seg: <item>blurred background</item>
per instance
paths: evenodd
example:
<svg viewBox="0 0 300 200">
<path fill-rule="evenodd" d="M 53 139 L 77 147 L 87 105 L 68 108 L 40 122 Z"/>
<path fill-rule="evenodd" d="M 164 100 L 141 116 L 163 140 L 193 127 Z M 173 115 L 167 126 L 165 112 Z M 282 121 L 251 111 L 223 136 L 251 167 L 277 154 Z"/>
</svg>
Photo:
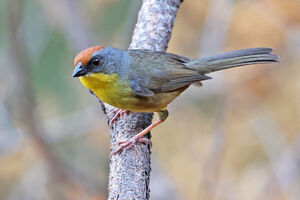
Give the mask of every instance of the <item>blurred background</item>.
<svg viewBox="0 0 300 200">
<path fill-rule="evenodd" d="M 189 57 L 195 58 L 237 49 L 261 46 L 272 47 L 281 60 L 279 64 L 258 65 L 232 69 L 212 74 L 213 80 L 205 81 L 203 88 L 191 87 L 169 107 L 170 116 L 167 121 L 152 132 L 153 149 L 151 183 L 151 199 L 156 200 L 178 199 L 205 200 L 223 199 L 262 200 L 287 200 L 300 199 L 300 18 L 300 0 L 185 0 L 178 12 L 168 51 Z M 141 1 L 130 0 L 1 0 L 0 5 L 0 184 L 0 200 L 28 199 L 32 200 L 73 199 L 107 199 L 109 152 L 109 140 L 107 120 L 94 96 L 90 95 L 77 79 L 71 77 L 73 69 L 73 59 L 79 51 L 89 46 L 101 44 L 126 49 L 130 42 Z"/>
</svg>

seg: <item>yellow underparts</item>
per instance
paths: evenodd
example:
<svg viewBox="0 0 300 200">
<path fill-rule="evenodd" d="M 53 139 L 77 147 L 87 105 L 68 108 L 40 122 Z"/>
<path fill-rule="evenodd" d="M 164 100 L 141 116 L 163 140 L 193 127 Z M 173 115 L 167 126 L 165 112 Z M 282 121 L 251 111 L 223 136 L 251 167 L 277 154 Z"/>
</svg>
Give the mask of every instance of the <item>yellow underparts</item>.
<svg viewBox="0 0 300 200">
<path fill-rule="evenodd" d="M 157 94 L 151 97 L 140 97 L 134 94 L 133 93 L 129 83 L 124 80 L 121 80 L 119 76 L 115 74 L 92 73 L 85 76 L 79 77 L 82 84 L 89 89 L 90 89 L 103 101 L 115 107 L 135 112 L 157 112 L 166 109 L 167 105 L 177 97 L 180 93 L 187 88 L 180 89 L 175 91 Z"/>
<path fill-rule="evenodd" d="M 129 98 L 133 95 L 132 94 L 130 86 L 122 81 L 117 74 L 108 74 L 98 73 L 94 73 L 79 78 L 82 84 L 86 87 L 90 89 L 103 101 L 115 107 L 124 109 L 128 109 L 128 105 L 133 104 L 138 100 L 134 98 Z"/>
</svg>

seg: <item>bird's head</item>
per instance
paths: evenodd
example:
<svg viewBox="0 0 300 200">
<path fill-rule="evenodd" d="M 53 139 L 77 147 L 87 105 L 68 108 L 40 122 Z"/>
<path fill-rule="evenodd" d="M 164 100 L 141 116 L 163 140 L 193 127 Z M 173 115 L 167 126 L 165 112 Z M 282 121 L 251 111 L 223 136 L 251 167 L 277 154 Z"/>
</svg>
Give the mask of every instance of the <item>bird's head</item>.
<svg viewBox="0 0 300 200">
<path fill-rule="evenodd" d="M 101 68 L 102 68 L 101 63 L 102 58 L 99 52 L 105 48 L 102 46 L 95 46 L 88 48 L 78 53 L 74 60 L 74 66 L 75 68 L 72 75 L 74 77 L 78 77 L 85 76 L 91 73 L 95 73 L 100 72 Z"/>
</svg>

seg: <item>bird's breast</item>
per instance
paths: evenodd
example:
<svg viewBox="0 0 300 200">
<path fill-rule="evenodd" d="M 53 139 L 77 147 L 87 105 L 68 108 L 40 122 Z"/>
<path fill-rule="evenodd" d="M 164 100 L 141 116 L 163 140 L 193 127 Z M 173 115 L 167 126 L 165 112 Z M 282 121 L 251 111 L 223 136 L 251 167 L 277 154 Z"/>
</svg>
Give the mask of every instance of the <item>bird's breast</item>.
<svg viewBox="0 0 300 200">
<path fill-rule="evenodd" d="M 88 76 L 80 77 L 80 80 L 84 86 L 92 90 L 102 101 L 118 108 L 123 108 L 127 107 L 128 104 L 134 104 L 139 100 L 135 98 L 134 99 L 131 88 L 125 80 L 121 80 L 119 76 L 116 74 L 108 74 L 99 73 L 95 74 L 92 74 Z"/>
<path fill-rule="evenodd" d="M 160 93 L 150 97 L 141 97 L 134 94 L 130 86 L 128 81 L 120 79 L 120 77 L 116 74 L 108 74 L 98 73 L 96 74 L 92 74 L 88 76 L 80 77 L 80 80 L 84 86 L 90 89 L 103 101 L 115 107 L 135 112 L 156 112 L 160 110 L 165 109 L 170 102 L 171 102 L 187 88 L 188 86 L 178 89 L 173 91 Z"/>
</svg>

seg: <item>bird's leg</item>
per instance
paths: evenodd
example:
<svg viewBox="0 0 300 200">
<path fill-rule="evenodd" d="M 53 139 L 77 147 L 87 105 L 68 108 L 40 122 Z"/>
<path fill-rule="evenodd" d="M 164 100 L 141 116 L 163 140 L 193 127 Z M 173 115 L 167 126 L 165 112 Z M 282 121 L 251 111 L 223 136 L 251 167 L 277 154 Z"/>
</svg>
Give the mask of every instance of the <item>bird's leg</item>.
<svg viewBox="0 0 300 200">
<path fill-rule="evenodd" d="M 135 143 L 140 142 L 144 143 L 145 144 L 149 144 L 149 139 L 142 137 L 155 127 L 167 119 L 168 115 L 168 111 L 167 110 L 163 110 L 158 112 L 159 118 L 158 120 L 150 125 L 142 131 L 136 135 L 129 139 L 125 141 L 120 142 L 117 144 L 121 146 L 110 155 L 114 155 L 118 153 L 122 150 L 124 149 L 126 150 L 132 147 Z"/>
<path fill-rule="evenodd" d="M 128 112 L 127 111 L 122 109 L 117 108 L 114 112 L 116 112 L 114 116 L 109 122 L 109 127 L 111 128 L 113 124 L 119 116 L 124 114 Z"/>
</svg>

